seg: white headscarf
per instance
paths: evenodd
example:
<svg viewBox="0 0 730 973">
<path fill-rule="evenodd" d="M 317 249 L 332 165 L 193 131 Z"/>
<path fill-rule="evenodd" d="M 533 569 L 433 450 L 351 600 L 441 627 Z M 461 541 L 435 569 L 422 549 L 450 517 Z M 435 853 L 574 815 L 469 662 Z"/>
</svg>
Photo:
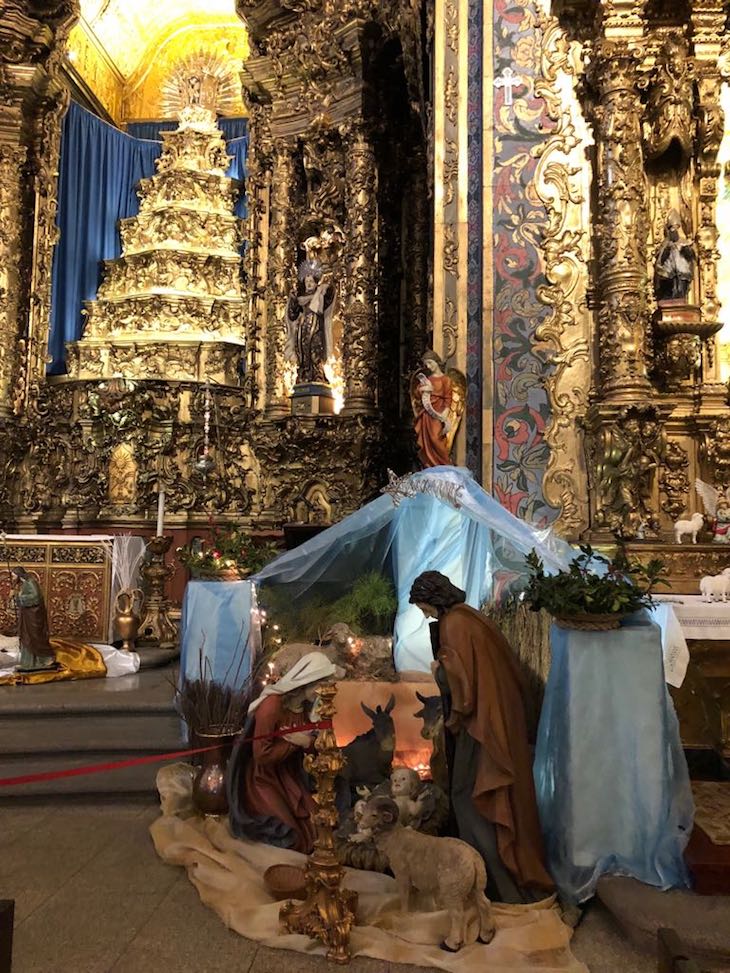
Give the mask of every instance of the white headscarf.
<svg viewBox="0 0 730 973">
<path fill-rule="evenodd" d="M 312 652 L 304 656 L 281 678 L 277 682 L 266 686 L 258 698 L 251 703 L 248 710 L 248 715 L 252 714 L 267 697 L 274 695 L 284 695 L 316 682 L 334 677 L 338 671 L 338 667 L 321 652 Z"/>
</svg>

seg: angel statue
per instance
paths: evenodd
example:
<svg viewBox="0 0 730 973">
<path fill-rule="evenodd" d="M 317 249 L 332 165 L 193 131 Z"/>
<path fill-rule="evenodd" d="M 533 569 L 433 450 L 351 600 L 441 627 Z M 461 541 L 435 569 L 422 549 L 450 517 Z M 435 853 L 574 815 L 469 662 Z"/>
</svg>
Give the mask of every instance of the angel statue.
<svg viewBox="0 0 730 973">
<path fill-rule="evenodd" d="M 297 364 L 297 384 L 317 383 L 328 384 L 324 366 L 334 352 L 332 323 L 335 297 L 335 286 L 326 279 L 321 264 L 313 260 L 305 260 L 300 265 L 298 272 L 299 288 L 291 293 L 287 309 L 287 338 L 285 351 L 286 359 Z"/>
<path fill-rule="evenodd" d="M 713 541 L 717 543 L 730 544 L 730 486 L 720 490 L 697 478 L 695 485 L 696 490 L 700 497 L 707 513 L 712 519 Z"/>
<path fill-rule="evenodd" d="M 465 406 L 466 392 L 466 379 L 462 372 L 452 368 L 445 373 L 443 360 L 434 351 L 427 351 L 421 358 L 424 369 L 416 372 L 411 381 L 411 400 L 415 418 L 414 424 L 421 463 L 424 468 L 447 465 L 451 462 L 450 455 L 452 447 Z"/>
</svg>

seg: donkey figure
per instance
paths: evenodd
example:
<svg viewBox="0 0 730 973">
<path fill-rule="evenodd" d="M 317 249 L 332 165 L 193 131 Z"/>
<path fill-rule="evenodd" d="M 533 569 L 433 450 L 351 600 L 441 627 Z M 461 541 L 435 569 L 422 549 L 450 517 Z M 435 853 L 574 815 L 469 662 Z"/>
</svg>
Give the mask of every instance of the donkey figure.
<svg viewBox="0 0 730 973">
<path fill-rule="evenodd" d="M 392 764 L 395 747 L 395 726 L 391 714 L 395 704 L 395 698 L 393 694 L 384 708 L 379 705 L 373 710 L 361 702 L 362 711 L 369 717 L 373 724 L 370 730 L 359 735 L 342 750 L 347 763 L 342 771 L 342 776 L 349 785 L 354 798 L 357 794 L 357 788 L 363 787 L 370 790 L 389 779 L 392 769 Z"/>
<path fill-rule="evenodd" d="M 421 709 L 413 715 L 423 720 L 423 726 L 421 730 L 422 738 L 432 741 L 432 751 L 430 759 L 431 778 L 433 782 L 444 790 L 448 792 L 448 774 L 444 735 L 444 721 L 441 695 L 425 697 L 416 691 L 416 698 L 423 704 Z"/>
</svg>

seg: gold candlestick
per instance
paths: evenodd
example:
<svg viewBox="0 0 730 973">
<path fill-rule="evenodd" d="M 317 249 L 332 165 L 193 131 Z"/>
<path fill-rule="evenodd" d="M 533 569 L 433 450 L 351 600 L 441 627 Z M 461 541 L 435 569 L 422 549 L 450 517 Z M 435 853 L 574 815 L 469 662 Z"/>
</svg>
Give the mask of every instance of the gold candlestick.
<svg viewBox="0 0 730 973">
<path fill-rule="evenodd" d="M 335 802 L 335 781 L 345 762 L 336 740 L 333 728 L 318 731 L 315 746 L 316 754 L 305 757 L 305 769 L 314 777 L 316 784 L 315 798 L 318 808 L 314 815 L 317 834 L 313 853 L 309 856 L 306 867 L 307 897 L 303 903 L 288 902 L 280 909 L 280 919 L 288 932 L 304 934 L 319 940 L 328 947 L 327 959 L 340 964 L 347 964 L 351 959 L 350 938 L 357 905 L 357 893 L 341 887 L 344 870 L 335 853 L 335 832 L 339 818 Z M 331 721 L 334 716 L 336 688 L 332 682 L 319 688 L 318 719 Z"/>
<path fill-rule="evenodd" d="M 137 647 L 153 646 L 161 648 L 172 648 L 176 645 L 178 634 L 176 625 L 169 618 L 170 603 L 165 594 L 165 588 L 175 571 L 174 566 L 165 564 L 165 556 L 172 543 L 172 536 L 157 536 L 148 541 L 147 548 L 152 556 L 142 569 L 142 573 L 147 591 L 146 614 L 140 626 L 137 642 Z"/>
</svg>

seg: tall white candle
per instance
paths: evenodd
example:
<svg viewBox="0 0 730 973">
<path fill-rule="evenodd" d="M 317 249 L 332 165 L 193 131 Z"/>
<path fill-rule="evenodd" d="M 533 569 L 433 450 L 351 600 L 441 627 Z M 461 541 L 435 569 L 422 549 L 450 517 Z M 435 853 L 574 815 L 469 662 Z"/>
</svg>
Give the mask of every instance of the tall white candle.
<svg viewBox="0 0 730 973">
<path fill-rule="evenodd" d="M 156 537 L 163 536 L 165 501 L 165 495 L 164 491 L 159 491 L 158 496 L 157 521 Z"/>
</svg>

